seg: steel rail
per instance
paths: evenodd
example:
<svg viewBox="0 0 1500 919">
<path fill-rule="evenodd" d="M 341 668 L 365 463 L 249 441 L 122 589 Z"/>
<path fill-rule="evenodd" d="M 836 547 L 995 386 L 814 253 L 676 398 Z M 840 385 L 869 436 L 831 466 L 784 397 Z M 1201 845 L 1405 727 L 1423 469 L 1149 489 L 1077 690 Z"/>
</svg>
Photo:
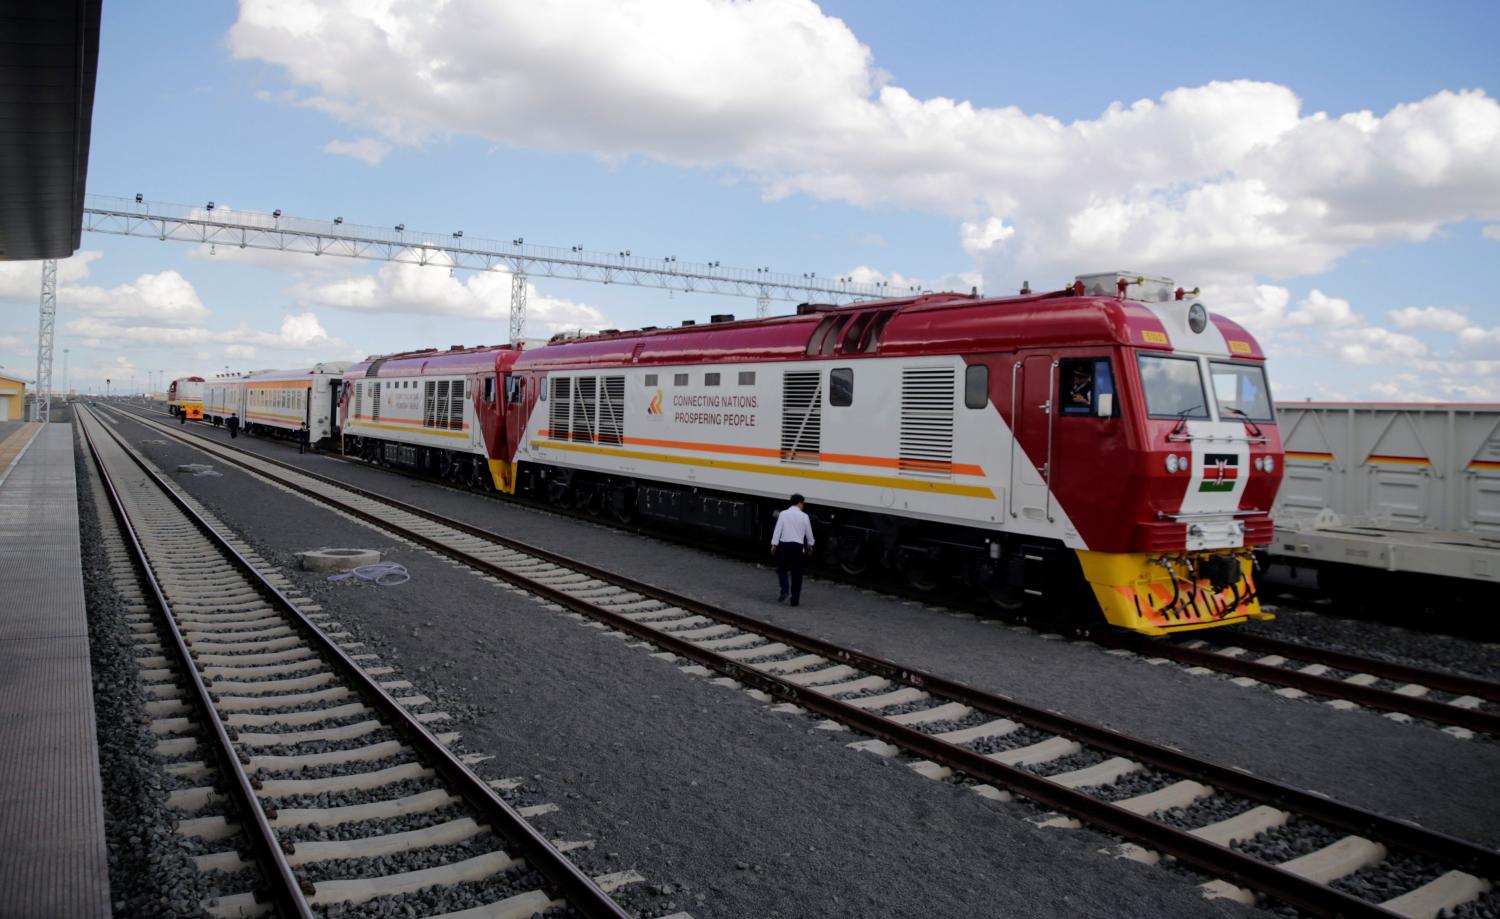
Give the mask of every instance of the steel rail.
<svg viewBox="0 0 1500 919">
<path fill-rule="evenodd" d="M 1251 661 L 1209 650 L 1192 648 L 1171 642 L 1156 641 L 1150 637 L 1095 629 L 1090 632 L 1089 639 L 1107 647 L 1123 649 L 1144 655 L 1167 658 L 1176 662 L 1249 677 L 1262 682 L 1290 687 L 1330 698 L 1343 698 L 1376 709 L 1401 713 L 1492 735 L 1500 735 L 1500 714 L 1488 711 L 1464 708 L 1428 698 L 1401 695 L 1396 692 L 1278 666 Z"/>
<path fill-rule="evenodd" d="M 536 830 L 416 718 L 301 611 L 294 602 L 272 584 L 143 460 L 129 449 L 117 433 L 106 429 L 136 464 L 171 500 L 173 504 L 244 572 L 248 574 L 269 602 L 289 617 L 292 622 L 315 647 L 361 694 L 452 788 L 491 823 L 491 828 L 503 836 L 521 856 L 561 893 L 570 906 L 591 919 L 628 919 L 629 915 Z"/>
<path fill-rule="evenodd" d="M 117 521 L 132 550 L 132 558 L 156 605 L 162 621 L 170 633 L 182 674 L 186 676 L 201 724 L 209 728 L 214 739 L 214 754 L 255 857 L 270 888 L 269 895 L 284 915 L 312 919 L 314 914 L 305 897 L 306 893 L 291 867 L 275 833 L 256 796 L 253 779 L 246 771 L 232 742 L 228 727 L 219 716 L 208 688 L 184 636 L 172 615 L 171 606 L 164 593 L 108 468 L 87 424 L 80 422 L 80 430 L 92 456 Z M 81 415 L 106 430 L 89 412 Z"/>
<path fill-rule="evenodd" d="M 1464 674 L 1434 670 L 1405 664 L 1313 647 L 1250 633 L 1229 633 L 1233 638 L 1226 643 L 1266 654 L 1277 654 L 1287 658 L 1325 664 L 1340 669 L 1368 673 L 1389 680 L 1416 684 L 1457 695 L 1468 695 L 1500 704 L 1500 683 Z"/>
<path fill-rule="evenodd" d="M 279 484 L 479 570 L 747 684 L 994 785 L 1008 787 L 1050 807 L 1311 912 L 1331 916 L 1394 916 L 1386 909 L 1236 851 L 1005 764 L 727 658 L 488 561 L 295 482 L 279 479 Z M 654 599 L 999 716 L 1011 716 L 1034 726 L 1248 798 L 1284 808 L 1354 833 L 1373 834 L 1394 845 L 1490 877 L 1500 874 L 1500 853 L 1466 841 L 1252 775 L 1056 713 L 1036 708 L 910 667 L 722 609 L 598 567 L 259 454 L 210 442 L 212 446 L 241 454 L 404 513 L 598 579 Z M 231 456 L 227 461 L 251 468 Z M 178 435 L 184 442 L 203 441 Z"/>
</svg>

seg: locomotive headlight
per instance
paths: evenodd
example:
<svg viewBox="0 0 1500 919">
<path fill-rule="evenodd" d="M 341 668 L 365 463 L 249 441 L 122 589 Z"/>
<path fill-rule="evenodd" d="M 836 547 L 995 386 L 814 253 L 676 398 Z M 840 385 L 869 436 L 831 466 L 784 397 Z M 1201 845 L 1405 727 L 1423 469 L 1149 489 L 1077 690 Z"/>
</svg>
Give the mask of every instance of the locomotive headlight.
<svg viewBox="0 0 1500 919">
<path fill-rule="evenodd" d="M 1253 459 L 1252 464 L 1255 471 L 1260 472 L 1264 471 L 1264 462 L 1262 457 L 1258 456 Z"/>
<path fill-rule="evenodd" d="M 1264 472 L 1270 474 L 1274 472 L 1275 466 L 1275 462 L 1273 457 L 1268 455 L 1264 457 Z"/>
<path fill-rule="evenodd" d="M 1195 302 L 1191 304 L 1188 313 L 1188 323 L 1191 330 L 1195 333 L 1202 333 L 1206 327 L 1208 320 L 1208 312 L 1201 302 Z"/>
<path fill-rule="evenodd" d="M 1169 474 L 1175 474 L 1179 468 L 1179 462 L 1178 457 L 1174 454 L 1169 454 L 1165 459 L 1165 467 Z"/>
</svg>

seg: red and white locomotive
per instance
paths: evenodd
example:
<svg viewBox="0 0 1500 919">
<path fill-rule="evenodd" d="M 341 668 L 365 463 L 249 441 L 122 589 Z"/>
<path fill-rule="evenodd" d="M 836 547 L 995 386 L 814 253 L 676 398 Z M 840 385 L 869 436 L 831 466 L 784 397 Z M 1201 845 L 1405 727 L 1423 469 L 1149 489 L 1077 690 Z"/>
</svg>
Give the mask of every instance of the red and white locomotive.
<svg viewBox="0 0 1500 919">
<path fill-rule="evenodd" d="M 986 592 L 1002 607 L 1084 612 L 1125 628 L 1156 634 L 1264 617 L 1254 589 L 1252 548 L 1272 539 L 1270 508 L 1280 480 L 1282 453 L 1261 351 L 1247 331 L 1165 279 L 1113 273 L 1085 276 L 1065 290 L 997 299 L 946 293 L 836 307 L 804 303 L 795 315 L 748 321 L 717 315 L 712 323 L 565 338 L 526 351 L 508 346 L 392 354 L 353 365 L 344 374 L 340 427 L 346 453 L 616 516 L 763 540 L 790 491 L 806 494 L 826 558 L 853 575 L 879 565 L 899 572 L 920 589 L 954 578 Z"/>
</svg>

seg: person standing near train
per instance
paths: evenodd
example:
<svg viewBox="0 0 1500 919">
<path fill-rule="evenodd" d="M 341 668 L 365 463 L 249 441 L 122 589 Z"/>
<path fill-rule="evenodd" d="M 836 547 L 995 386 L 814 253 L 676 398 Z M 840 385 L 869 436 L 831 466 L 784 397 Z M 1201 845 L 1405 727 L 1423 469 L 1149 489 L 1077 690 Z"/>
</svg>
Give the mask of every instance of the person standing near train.
<svg viewBox="0 0 1500 919">
<path fill-rule="evenodd" d="M 789 506 L 778 515 L 771 542 L 772 555 L 777 561 L 777 571 L 780 590 L 778 602 L 787 602 L 789 597 L 791 606 L 799 606 L 805 558 L 815 543 L 811 522 L 805 511 L 805 498 L 800 494 L 792 494 Z"/>
<path fill-rule="evenodd" d="M 232 439 L 236 439 L 240 425 L 240 420 L 237 413 L 232 412 L 226 422 L 226 426 Z"/>
</svg>

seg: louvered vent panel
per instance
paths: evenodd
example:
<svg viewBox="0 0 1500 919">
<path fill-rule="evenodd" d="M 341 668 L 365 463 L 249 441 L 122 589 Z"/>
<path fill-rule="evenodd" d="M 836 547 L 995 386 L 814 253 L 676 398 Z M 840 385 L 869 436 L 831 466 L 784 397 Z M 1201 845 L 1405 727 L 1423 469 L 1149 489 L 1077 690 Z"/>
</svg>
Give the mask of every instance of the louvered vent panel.
<svg viewBox="0 0 1500 919">
<path fill-rule="evenodd" d="M 464 404 L 466 389 L 466 381 L 461 379 L 453 382 L 450 392 L 450 396 L 447 408 L 447 427 L 452 430 L 462 430 L 463 426 Z"/>
<path fill-rule="evenodd" d="M 624 410 L 625 388 L 625 378 L 621 376 L 603 378 L 602 390 L 600 396 L 598 418 L 598 442 L 605 444 L 623 444 L 625 417 Z"/>
<path fill-rule="evenodd" d="M 783 374 L 783 408 L 781 434 L 781 460 L 785 462 L 815 465 L 819 463 L 821 446 L 821 414 L 822 388 L 820 371 L 791 371 Z"/>
<path fill-rule="evenodd" d="M 446 428 L 446 422 L 447 404 L 449 396 L 450 382 L 446 380 L 440 380 L 436 382 L 433 427 L 440 429 Z"/>
<path fill-rule="evenodd" d="M 373 385 L 371 420 L 379 422 L 381 416 L 381 396 L 384 386 L 377 380 Z"/>
<path fill-rule="evenodd" d="M 581 377 L 574 380 L 572 416 L 572 441 L 593 442 L 596 426 L 596 417 L 597 377 Z"/>
<path fill-rule="evenodd" d="M 913 368 L 903 369 L 900 423 L 899 474 L 925 478 L 948 479 L 952 477 L 954 427 L 955 371 L 952 367 Z"/>
<path fill-rule="evenodd" d="M 549 413 L 549 439 L 564 440 L 569 439 L 569 412 L 571 400 L 570 378 L 554 377 L 551 381 L 551 393 Z"/>
<path fill-rule="evenodd" d="M 364 383 L 356 383 L 354 387 L 353 412 L 356 418 L 361 418 L 363 414 L 364 392 Z"/>
<path fill-rule="evenodd" d="M 436 382 L 428 380 L 424 382 L 423 399 L 423 410 L 422 421 L 423 427 L 430 428 L 435 427 L 435 390 Z"/>
</svg>

